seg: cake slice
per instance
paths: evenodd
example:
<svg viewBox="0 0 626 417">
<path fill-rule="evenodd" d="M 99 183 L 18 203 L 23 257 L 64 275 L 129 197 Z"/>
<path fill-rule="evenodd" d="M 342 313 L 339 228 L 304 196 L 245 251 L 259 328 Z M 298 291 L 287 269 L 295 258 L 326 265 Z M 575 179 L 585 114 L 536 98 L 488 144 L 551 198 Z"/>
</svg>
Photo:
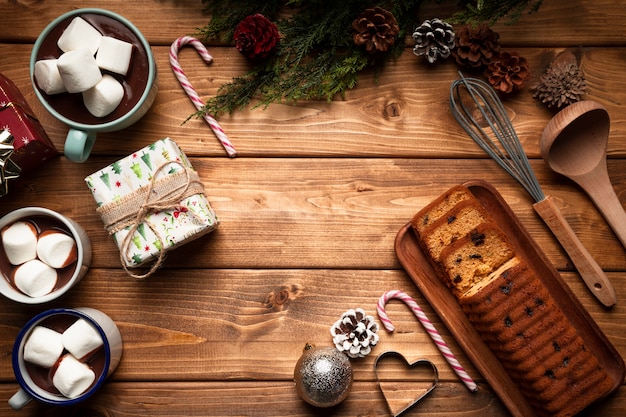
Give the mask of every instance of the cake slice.
<svg viewBox="0 0 626 417">
<path fill-rule="evenodd" d="M 438 268 L 441 252 L 456 240 L 463 237 L 480 224 L 484 223 L 490 219 L 482 206 L 475 199 L 471 200 L 460 202 L 428 227 L 417 234 L 424 250 L 428 253 L 435 268 Z"/>
<path fill-rule="evenodd" d="M 442 195 L 435 200 L 414 216 L 411 223 L 415 231 L 419 234 L 425 229 L 437 221 L 459 203 L 463 201 L 469 200 L 474 198 L 470 191 L 464 186 L 459 185 L 452 188 L 447 192 Z"/>
<path fill-rule="evenodd" d="M 448 285 L 460 296 L 471 290 L 474 285 L 486 279 L 490 275 L 514 256 L 514 249 L 500 228 L 490 223 L 482 223 L 472 229 L 464 236 L 453 242 L 440 253 L 440 262 L 448 280 Z"/>
</svg>

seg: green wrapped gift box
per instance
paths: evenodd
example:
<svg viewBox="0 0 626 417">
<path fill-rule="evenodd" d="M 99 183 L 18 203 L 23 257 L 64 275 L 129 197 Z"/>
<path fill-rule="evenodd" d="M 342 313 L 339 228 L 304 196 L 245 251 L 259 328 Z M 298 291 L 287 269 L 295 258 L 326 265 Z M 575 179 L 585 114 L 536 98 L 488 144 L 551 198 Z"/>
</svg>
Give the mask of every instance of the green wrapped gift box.
<svg viewBox="0 0 626 417">
<path fill-rule="evenodd" d="M 85 180 L 98 206 L 97 210 L 102 218 L 106 228 L 113 237 L 120 251 L 123 262 L 127 268 L 144 266 L 150 262 L 160 261 L 164 253 L 214 230 L 218 225 L 219 221 L 204 194 L 204 187 L 186 156 L 174 141 L 169 138 L 164 138 L 88 176 Z"/>
</svg>

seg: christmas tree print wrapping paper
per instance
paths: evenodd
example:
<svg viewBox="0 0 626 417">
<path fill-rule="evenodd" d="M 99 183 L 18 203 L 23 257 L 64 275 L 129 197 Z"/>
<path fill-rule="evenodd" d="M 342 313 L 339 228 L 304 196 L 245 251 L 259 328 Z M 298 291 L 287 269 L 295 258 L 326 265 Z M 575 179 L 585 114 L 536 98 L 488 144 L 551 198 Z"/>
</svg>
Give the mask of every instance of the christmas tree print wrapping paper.
<svg viewBox="0 0 626 417">
<path fill-rule="evenodd" d="M 168 251 L 214 230 L 220 222 L 203 192 L 182 199 L 176 208 L 149 212 L 144 219 L 137 227 L 133 235 L 124 259 L 127 267 L 136 267 L 141 266 L 157 258 L 161 250 Z M 164 138 L 88 176 L 85 180 L 96 202 L 98 207 L 117 201 L 141 188 L 149 187 L 156 171 L 156 181 L 183 170 L 183 167 L 194 170 L 186 156 L 174 141 L 169 138 Z M 123 242 L 132 229 L 130 225 L 112 234 L 116 244 L 121 251 Z M 156 229 L 158 236 L 152 229 Z"/>
</svg>

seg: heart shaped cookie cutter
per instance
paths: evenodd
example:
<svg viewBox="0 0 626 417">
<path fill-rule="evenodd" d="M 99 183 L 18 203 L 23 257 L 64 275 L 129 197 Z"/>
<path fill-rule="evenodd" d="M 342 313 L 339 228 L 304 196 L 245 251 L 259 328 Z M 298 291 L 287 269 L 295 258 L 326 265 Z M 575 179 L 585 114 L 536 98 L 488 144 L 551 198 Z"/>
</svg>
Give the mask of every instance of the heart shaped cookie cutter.
<svg viewBox="0 0 626 417">
<path fill-rule="evenodd" d="M 387 351 L 380 354 L 376 359 L 374 363 L 374 372 L 376 376 L 376 380 L 379 388 L 385 399 L 385 401 L 390 412 L 393 417 L 398 417 L 411 409 L 424 398 L 431 393 L 438 383 L 438 369 L 434 363 L 425 359 L 420 359 L 410 364 L 403 355 L 395 351 Z M 399 411 L 394 411 L 382 385 L 378 373 L 378 366 L 380 361 L 390 357 L 394 357 L 402 360 L 407 367 L 411 369 L 423 366 L 431 366 L 433 373 L 432 385 L 425 390 L 421 395 L 407 404 Z"/>
</svg>

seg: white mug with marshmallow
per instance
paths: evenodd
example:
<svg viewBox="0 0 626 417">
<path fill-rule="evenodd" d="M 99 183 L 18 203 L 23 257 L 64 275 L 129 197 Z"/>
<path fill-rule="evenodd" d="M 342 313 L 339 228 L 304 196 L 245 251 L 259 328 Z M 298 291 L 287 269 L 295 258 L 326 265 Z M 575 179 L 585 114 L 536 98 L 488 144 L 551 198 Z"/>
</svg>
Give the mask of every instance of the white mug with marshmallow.
<svg viewBox="0 0 626 417">
<path fill-rule="evenodd" d="M 21 330 L 14 345 L 12 353 L 12 361 L 14 373 L 20 388 L 8 401 L 10 407 L 15 410 L 20 410 L 33 399 L 48 405 L 72 405 L 80 402 L 92 396 L 102 385 L 118 366 L 121 359 L 123 346 L 121 334 L 115 322 L 106 314 L 93 308 L 82 307 L 73 309 L 58 308 L 43 312 L 31 319 Z M 46 337 L 46 335 L 38 336 L 35 332 L 41 331 L 42 324 L 49 320 L 53 320 L 55 315 L 68 315 L 75 316 L 80 322 L 81 328 L 86 322 L 102 343 L 104 362 L 102 372 L 92 375 L 93 381 L 89 380 L 89 372 L 79 365 L 80 361 L 72 357 L 61 370 L 64 374 L 58 374 L 58 369 L 55 375 L 61 392 L 65 392 L 67 395 L 54 394 L 38 386 L 28 372 L 24 355 L 27 343 L 42 345 L 40 341 L 31 341 L 32 337 Z M 69 338 L 76 342 L 74 334 Z M 88 343 L 93 343 L 92 336 Z M 47 351 L 44 356 L 51 355 Z M 81 373 L 75 375 L 76 370 Z"/>
<path fill-rule="evenodd" d="M 0 218 L 0 231 L 9 226 L 18 223 L 26 222 L 30 219 L 41 217 L 50 219 L 60 224 L 68 231 L 75 242 L 74 252 L 70 255 L 75 266 L 70 278 L 64 285 L 60 285 L 42 295 L 34 294 L 44 285 L 43 280 L 49 276 L 37 268 L 29 267 L 33 260 L 17 259 L 22 263 L 20 267 L 28 268 L 24 271 L 26 277 L 35 276 L 39 278 L 28 284 L 21 290 L 11 285 L 7 279 L 0 279 L 0 293 L 14 301 L 27 304 L 38 304 L 51 301 L 61 296 L 81 280 L 87 272 L 90 266 L 92 258 L 92 248 L 90 239 L 84 229 L 75 221 L 59 213 L 49 209 L 40 207 L 25 207 L 13 211 Z M 39 249 L 41 254 L 50 257 L 54 254 L 61 254 L 62 259 L 68 256 L 68 251 L 63 249 L 66 240 L 53 237 L 52 242 Z M 1 268 L 8 268 L 12 270 L 1 270 L 3 275 L 9 277 L 15 271 L 16 267 L 10 265 L 7 259 L 7 265 L 0 264 Z M 21 251 L 26 246 L 33 246 L 34 253 L 33 258 L 37 255 L 37 242 L 33 243 L 30 240 L 22 246 L 20 241 L 18 247 Z M 0 239 L 0 251 L 6 251 L 4 245 Z M 28 288 L 33 288 L 33 294 L 28 295 Z M 21 233 L 24 228 L 20 226 L 16 232 Z"/>
</svg>

